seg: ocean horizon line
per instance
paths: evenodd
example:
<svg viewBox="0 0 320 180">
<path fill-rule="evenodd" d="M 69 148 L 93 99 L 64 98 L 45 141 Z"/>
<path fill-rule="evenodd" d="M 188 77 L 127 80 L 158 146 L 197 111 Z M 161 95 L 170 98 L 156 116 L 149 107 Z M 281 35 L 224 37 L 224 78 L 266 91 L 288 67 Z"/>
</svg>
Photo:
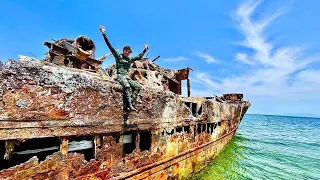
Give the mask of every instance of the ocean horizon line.
<svg viewBox="0 0 320 180">
<path fill-rule="evenodd" d="M 289 117 L 304 118 L 315 118 L 320 119 L 320 115 L 310 114 L 304 114 L 306 115 L 302 114 L 301 115 L 299 114 L 267 114 L 251 113 L 246 113 L 246 115 L 257 115 L 270 116 L 274 116 Z"/>
</svg>

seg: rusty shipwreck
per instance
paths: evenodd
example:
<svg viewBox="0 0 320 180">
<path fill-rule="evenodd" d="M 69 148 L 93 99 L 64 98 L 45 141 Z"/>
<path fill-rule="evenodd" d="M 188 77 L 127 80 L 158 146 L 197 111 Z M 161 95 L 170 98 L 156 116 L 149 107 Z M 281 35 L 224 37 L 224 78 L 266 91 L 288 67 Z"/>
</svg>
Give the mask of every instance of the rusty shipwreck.
<svg viewBox="0 0 320 180">
<path fill-rule="evenodd" d="M 250 105 L 248 101 L 243 100 L 243 94 L 225 94 L 220 97 L 190 97 L 190 84 L 189 77 L 190 68 L 175 70 L 162 68 L 147 58 L 143 61 L 135 62 L 130 73 L 131 77 L 143 85 L 136 107 L 138 111 L 130 113 L 123 109 L 121 85 L 114 80 L 116 74 L 114 65 L 105 69 L 101 69 L 101 63 L 111 54 L 98 58 L 94 57 L 95 45 L 91 39 L 85 36 L 80 36 L 74 40 L 66 39 L 44 43 L 49 49 L 45 60 L 39 60 L 29 57 L 19 55 L 19 60 L 9 60 L 0 65 L 0 148 L 1 164 L 0 179 L 86 179 L 187 179 L 191 174 L 200 170 L 205 166 L 207 161 L 212 159 L 223 150 L 235 133 L 243 117 Z M 181 96 L 181 83 L 183 79 L 187 81 L 188 92 L 186 97 Z"/>
</svg>

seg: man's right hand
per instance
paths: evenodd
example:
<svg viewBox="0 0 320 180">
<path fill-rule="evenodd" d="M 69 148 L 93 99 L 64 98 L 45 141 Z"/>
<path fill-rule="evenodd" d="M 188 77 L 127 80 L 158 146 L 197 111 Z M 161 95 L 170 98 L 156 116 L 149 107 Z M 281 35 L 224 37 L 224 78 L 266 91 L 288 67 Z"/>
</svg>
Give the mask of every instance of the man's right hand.
<svg viewBox="0 0 320 180">
<path fill-rule="evenodd" d="M 105 34 L 105 30 L 104 26 L 100 25 L 100 30 L 102 34 Z"/>
<path fill-rule="evenodd" d="M 149 48 L 148 44 L 145 44 L 144 48 L 145 46 L 145 50 L 148 50 Z"/>
</svg>

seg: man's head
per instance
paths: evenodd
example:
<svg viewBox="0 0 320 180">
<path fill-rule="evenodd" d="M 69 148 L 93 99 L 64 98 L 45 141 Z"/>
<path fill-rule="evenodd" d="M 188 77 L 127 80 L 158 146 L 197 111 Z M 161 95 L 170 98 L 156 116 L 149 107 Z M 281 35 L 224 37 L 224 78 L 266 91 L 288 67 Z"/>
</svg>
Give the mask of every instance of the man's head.
<svg viewBox="0 0 320 180">
<path fill-rule="evenodd" d="M 125 46 L 123 49 L 123 55 L 126 57 L 128 57 L 131 53 L 132 52 L 130 46 Z"/>
</svg>

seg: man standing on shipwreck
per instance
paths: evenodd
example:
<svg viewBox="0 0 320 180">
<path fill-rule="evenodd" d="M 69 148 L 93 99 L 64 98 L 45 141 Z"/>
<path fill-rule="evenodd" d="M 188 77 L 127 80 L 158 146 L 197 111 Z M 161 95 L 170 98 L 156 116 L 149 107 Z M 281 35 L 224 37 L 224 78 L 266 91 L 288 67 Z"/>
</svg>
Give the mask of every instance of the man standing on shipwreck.
<svg viewBox="0 0 320 180">
<path fill-rule="evenodd" d="M 108 47 L 115 58 L 116 62 L 117 77 L 116 80 L 122 85 L 123 89 L 124 102 L 131 111 L 136 111 L 135 107 L 132 105 L 136 103 L 136 101 L 137 97 L 141 88 L 141 85 L 135 81 L 131 79 L 128 75 L 131 65 L 134 61 L 141 60 L 143 56 L 149 48 L 148 44 L 145 45 L 144 49 L 138 56 L 134 57 L 129 57 L 132 51 L 131 50 L 130 46 L 126 46 L 123 48 L 123 52 L 122 54 L 118 54 L 116 50 L 113 48 L 106 35 L 104 26 L 100 26 L 100 30 Z M 130 88 L 132 88 L 132 98 L 130 92 Z"/>
</svg>

